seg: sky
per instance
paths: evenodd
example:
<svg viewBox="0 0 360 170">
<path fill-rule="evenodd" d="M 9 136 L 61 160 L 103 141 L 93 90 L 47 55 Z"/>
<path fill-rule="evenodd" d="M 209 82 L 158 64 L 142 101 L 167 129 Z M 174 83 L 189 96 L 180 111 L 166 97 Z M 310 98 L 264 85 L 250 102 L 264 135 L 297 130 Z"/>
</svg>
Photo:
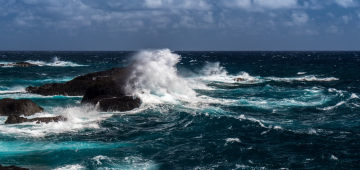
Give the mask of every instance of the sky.
<svg viewBox="0 0 360 170">
<path fill-rule="evenodd" d="M 360 50 L 360 0 L 0 0 L 0 50 L 16 50 L 35 51 L 39 50 L 50 51 L 115 51 L 169 48 L 174 51 L 214 51 L 303 50 L 313 51 Z"/>
</svg>

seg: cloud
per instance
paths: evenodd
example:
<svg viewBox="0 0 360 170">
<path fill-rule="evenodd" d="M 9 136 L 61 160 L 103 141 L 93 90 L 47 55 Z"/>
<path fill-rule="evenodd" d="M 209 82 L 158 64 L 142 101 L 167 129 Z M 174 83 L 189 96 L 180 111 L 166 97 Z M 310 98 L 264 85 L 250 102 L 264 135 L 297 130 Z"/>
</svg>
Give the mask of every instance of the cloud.
<svg viewBox="0 0 360 170">
<path fill-rule="evenodd" d="M 226 7 L 231 8 L 235 8 L 250 9 L 252 7 L 252 3 L 251 0 L 226 0 L 223 2 Z"/>
<path fill-rule="evenodd" d="M 143 7 L 148 8 L 155 9 L 153 8 L 162 9 L 174 9 L 193 10 L 207 10 L 211 9 L 211 5 L 207 2 L 204 0 L 197 1 L 191 0 L 175 0 L 177 1 L 171 0 L 145 0 L 143 6 Z"/>
<path fill-rule="evenodd" d="M 298 3 L 297 4 L 297 0 L 253 0 L 254 4 L 254 5 L 258 6 L 262 8 L 276 9 L 293 8 L 297 7 Z"/>
<path fill-rule="evenodd" d="M 298 4 L 297 0 L 226 0 L 222 2 L 226 7 L 231 8 L 237 8 L 244 9 L 248 11 L 254 11 L 263 12 L 266 10 L 271 9 L 269 10 L 284 9 L 298 8 Z"/>
<path fill-rule="evenodd" d="M 307 13 L 300 11 L 302 12 L 293 12 L 291 16 L 293 21 L 292 23 L 295 25 L 302 25 L 306 23 L 309 19 L 309 17 Z"/>
<path fill-rule="evenodd" d="M 351 22 L 352 18 L 353 17 L 346 15 L 345 15 L 341 17 L 342 21 L 346 24 L 348 24 L 350 20 Z"/>
<path fill-rule="evenodd" d="M 351 7 L 356 7 L 358 3 L 356 2 L 358 1 L 352 0 L 335 0 L 335 3 L 342 7 L 346 8 Z"/>
<path fill-rule="evenodd" d="M 334 25 L 332 25 L 326 28 L 326 32 L 331 33 L 335 33 L 333 34 L 340 33 L 340 28 L 339 30 L 338 26 Z"/>
</svg>

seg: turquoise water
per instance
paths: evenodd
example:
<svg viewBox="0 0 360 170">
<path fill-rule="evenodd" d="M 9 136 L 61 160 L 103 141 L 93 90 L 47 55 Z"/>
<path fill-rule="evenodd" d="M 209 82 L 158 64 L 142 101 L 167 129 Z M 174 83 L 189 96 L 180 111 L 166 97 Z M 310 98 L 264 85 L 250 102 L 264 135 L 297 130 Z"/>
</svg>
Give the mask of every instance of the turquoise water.
<svg viewBox="0 0 360 170">
<path fill-rule="evenodd" d="M 32 169 L 360 169 L 360 98 L 360 82 L 360 52 L 173 52 L 166 50 L 160 50 L 133 52 L 0 52 L 0 63 L 8 63 L 25 61 L 42 65 L 24 68 L 14 67 L 0 67 L 0 98 L 31 99 L 46 110 L 31 117 L 61 115 L 68 118 L 67 122 L 40 124 L 33 122 L 11 125 L 5 125 L 6 116 L 0 116 L 0 161 L 2 165 L 15 165 Z M 128 92 L 140 97 L 143 101 L 140 108 L 125 112 L 99 112 L 92 106 L 80 105 L 82 96 L 43 96 L 24 92 L 27 86 L 36 86 L 48 83 L 60 83 L 68 81 L 80 75 L 129 65 L 134 59 L 141 60 L 136 71 L 143 72 L 136 79 L 138 84 Z M 235 82 L 233 78 L 243 78 L 244 81 Z"/>
</svg>

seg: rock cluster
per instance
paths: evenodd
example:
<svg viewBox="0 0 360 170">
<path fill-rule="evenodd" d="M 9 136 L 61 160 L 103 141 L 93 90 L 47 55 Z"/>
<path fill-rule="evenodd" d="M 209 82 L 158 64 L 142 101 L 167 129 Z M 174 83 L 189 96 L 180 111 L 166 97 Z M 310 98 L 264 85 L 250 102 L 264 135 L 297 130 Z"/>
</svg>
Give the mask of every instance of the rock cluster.
<svg viewBox="0 0 360 170">
<path fill-rule="evenodd" d="M 124 68 L 113 68 L 109 70 L 92 73 L 77 77 L 70 81 L 63 83 L 56 83 L 46 84 L 41 86 L 35 87 L 30 86 L 26 88 L 26 92 L 44 95 L 54 95 L 77 96 L 83 96 L 81 103 L 84 104 L 88 103 L 90 104 L 97 105 L 100 111 L 126 111 L 131 110 L 140 106 L 141 102 L 139 98 L 135 98 L 131 96 L 126 96 L 125 89 L 127 84 L 127 80 L 131 73 L 131 66 Z"/>
<path fill-rule="evenodd" d="M 128 84 L 127 80 L 131 74 L 131 66 L 124 68 L 113 68 L 109 70 L 92 73 L 77 77 L 70 81 L 63 83 L 55 83 L 45 84 L 41 86 L 35 87 L 30 86 L 25 89 L 28 92 L 47 96 L 52 95 L 77 96 L 83 96 L 81 103 L 84 104 L 89 104 L 96 105 L 96 108 L 102 111 L 128 111 L 141 106 L 141 99 L 131 96 L 126 96 L 125 88 Z M 41 117 L 30 119 L 24 117 L 20 117 L 20 115 L 29 116 L 42 111 L 45 110 L 30 100 L 24 99 L 15 100 L 13 99 L 6 98 L 0 100 L 0 116 L 9 116 L 5 123 L 10 124 L 28 122 L 36 122 L 38 123 L 43 122 L 47 123 L 51 122 L 66 121 L 67 119 L 61 116 L 53 117 Z M 18 64 L 18 66 L 25 66 L 27 62 Z"/>
</svg>

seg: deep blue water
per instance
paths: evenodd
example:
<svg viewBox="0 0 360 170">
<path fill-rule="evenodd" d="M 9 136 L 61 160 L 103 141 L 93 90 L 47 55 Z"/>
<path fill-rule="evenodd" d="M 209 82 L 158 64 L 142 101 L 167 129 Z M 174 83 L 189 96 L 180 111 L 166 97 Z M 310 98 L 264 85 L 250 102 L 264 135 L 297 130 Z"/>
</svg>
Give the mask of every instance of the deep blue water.
<svg viewBox="0 0 360 170">
<path fill-rule="evenodd" d="M 43 124 L 27 123 L 12 125 L 4 125 L 5 117 L 0 115 L 0 165 L 15 165 L 32 169 L 360 169 L 360 52 L 171 52 L 167 49 L 137 52 L 0 52 L 0 63 L 8 63 L 24 61 L 40 64 L 40 66 L 22 68 L 16 67 L 0 67 L 0 98 L 30 99 L 46 109 L 43 113 L 39 113 L 31 117 L 62 115 L 68 118 L 67 122 Z M 138 85 L 128 92 L 140 97 L 143 101 L 140 108 L 126 112 L 99 112 L 93 107 L 80 105 L 82 96 L 44 96 L 26 93 L 24 89 L 28 86 L 35 86 L 54 82 L 59 83 L 68 81 L 77 76 L 114 67 L 124 67 L 130 64 L 134 59 L 143 60 L 138 67 L 144 74 L 138 80 Z M 244 81 L 235 82 L 233 78 L 243 78 Z"/>
</svg>

